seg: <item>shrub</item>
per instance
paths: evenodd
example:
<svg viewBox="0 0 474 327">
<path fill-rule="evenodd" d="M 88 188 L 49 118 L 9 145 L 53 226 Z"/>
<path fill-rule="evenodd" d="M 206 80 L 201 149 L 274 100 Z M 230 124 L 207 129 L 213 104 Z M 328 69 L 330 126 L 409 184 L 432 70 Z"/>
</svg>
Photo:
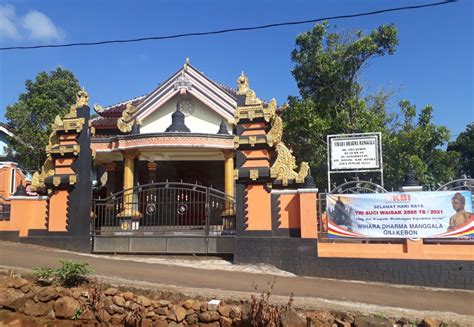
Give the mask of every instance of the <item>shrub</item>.
<svg viewBox="0 0 474 327">
<path fill-rule="evenodd" d="M 57 269 L 54 269 L 46 267 L 42 267 L 34 269 L 33 274 L 36 279 L 37 283 L 45 285 L 50 285 L 56 282 L 64 286 L 68 287 L 80 285 L 88 280 L 86 276 L 94 271 L 88 267 L 88 263 L 80 263 L 74 262 L 70 260 L 59 260 L 61 266 Z"/>
<path fill-rule="evenodd" d="M 59 260 L 61 266 L 55 272 L 61 283 L 65 286 L 76 286 L 81 284 L 87 281 L 86 275 L 90 274 L 93 270 L 88 267 L 88 263 L 80 263 L 74 262 L 70 260 Z"/>
<path fill-rule="evenodd" d="M 38 283 L 42 285 L 50 285 L 53 283 L 54 279 L 54 270 L 50 268 L 46 267 L 38 267 L 40 268 L 35 268 L 33 271 L 33 275 Z"/>
</svg>

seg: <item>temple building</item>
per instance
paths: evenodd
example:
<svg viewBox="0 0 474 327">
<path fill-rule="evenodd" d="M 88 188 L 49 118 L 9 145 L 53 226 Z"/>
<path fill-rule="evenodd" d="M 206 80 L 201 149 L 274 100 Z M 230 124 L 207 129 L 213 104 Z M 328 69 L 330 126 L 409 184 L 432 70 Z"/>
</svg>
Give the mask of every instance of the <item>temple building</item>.
<svg viewBox="0 0 474 327">
<path fill-rule="evenodd" d="M 91 126 L 96 130 L 91 140 L 91 147 L 95 153 L 93 177 L 100 189 L 96 197 L 104 197 L 125 189 L 140 185 L 165 181 L 195 183 L 223 191 L 230 196 L 234 196 L 234 132 L 232 123 L 237 105 L 235 89 L 214 81 L 192 66 L 187 58 L 185 65 L 148 94 L 106 107 L 94 106 L 97 116 L 91 119 Z"/>
</svg>

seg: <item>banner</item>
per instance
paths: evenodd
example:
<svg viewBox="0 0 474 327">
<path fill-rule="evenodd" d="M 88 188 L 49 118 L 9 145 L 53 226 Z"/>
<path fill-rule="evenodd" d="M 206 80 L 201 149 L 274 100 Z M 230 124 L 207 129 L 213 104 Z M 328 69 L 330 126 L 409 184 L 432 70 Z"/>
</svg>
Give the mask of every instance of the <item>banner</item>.
<svg viewBox="0 0 474 327">
<path fill-rule="evenodd" d="M 435 192 L 386 193 L 354 194 L 326 194 L 327 204 L 328 230 L 329 237 L 370 238 L 407 238 L 411 239 L 428 238 L 445 238 L 474 237 L 474 216 L 472 208 L 472 194 L 468 191 L 437 191 Z"/>
</svg>

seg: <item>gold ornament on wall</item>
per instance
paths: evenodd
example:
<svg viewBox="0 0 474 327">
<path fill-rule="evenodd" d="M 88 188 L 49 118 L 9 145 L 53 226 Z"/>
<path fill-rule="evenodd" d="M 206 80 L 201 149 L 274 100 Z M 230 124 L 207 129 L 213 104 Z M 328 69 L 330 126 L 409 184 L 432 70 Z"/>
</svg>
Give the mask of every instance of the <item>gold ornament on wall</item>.
<svg viewBox="0 0 474 327">
<path fill-rule="evenodd" d="M 274 163 L 270 169 L 270 176 L 276 180 L 281 180 L 283 186 L 287 186 L 290 180 L 295 180 L 296 183 L 303 183 L 305 178 L 309 171 L 309 167 L 308 163 L 304 162 L 301 163 L 300 169 L 299 173 L 294 171 L 297 167 L 295 158 L 292 154 L 290 150 L 286 147 L 284 143 L 281 142 L 276 145 L 277 158 Z"/>
<path fill-rule="evenodd" d="M 122 113 L 122 117 L 118 119 L 117 124 L 118 129 L 123 133 L 130 133 L 135 122 L 135 119 L 133 119 L 133 115 L 137 112 L 137 108 L 130 102 L 126 104 L 126 108 L 125 109 Z"/>
<path fill-rule="evenodd" d="M 66 114 L 64 118 L 68 119 L 69 118 L 76 118 L 77 116 L 77 109 L 78 109 L 84 106 L 88 106 L 89 98 L 90 98 L 88 94 L 85 90 L 84 88 L 76 93 L 76 103 L 70 107 L 70 110 L 68 114 Z"/>
</svg>

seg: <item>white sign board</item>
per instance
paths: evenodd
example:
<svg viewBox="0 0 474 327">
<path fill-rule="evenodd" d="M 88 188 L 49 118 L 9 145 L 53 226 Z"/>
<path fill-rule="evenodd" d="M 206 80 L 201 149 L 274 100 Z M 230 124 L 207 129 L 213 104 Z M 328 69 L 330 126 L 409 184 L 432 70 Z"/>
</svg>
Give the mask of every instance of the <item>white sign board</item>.
<svg viewBox="0 0 474 327">
<path fill-rule="evenodd" d="M 380 169 L 379 150 L 379 139 L 378 135 L 365 135 L 367 136 L 343 137 L 336 137 L 330 138 L 330 170 L 347 170 L 370 169 Z"/>
</svg>

